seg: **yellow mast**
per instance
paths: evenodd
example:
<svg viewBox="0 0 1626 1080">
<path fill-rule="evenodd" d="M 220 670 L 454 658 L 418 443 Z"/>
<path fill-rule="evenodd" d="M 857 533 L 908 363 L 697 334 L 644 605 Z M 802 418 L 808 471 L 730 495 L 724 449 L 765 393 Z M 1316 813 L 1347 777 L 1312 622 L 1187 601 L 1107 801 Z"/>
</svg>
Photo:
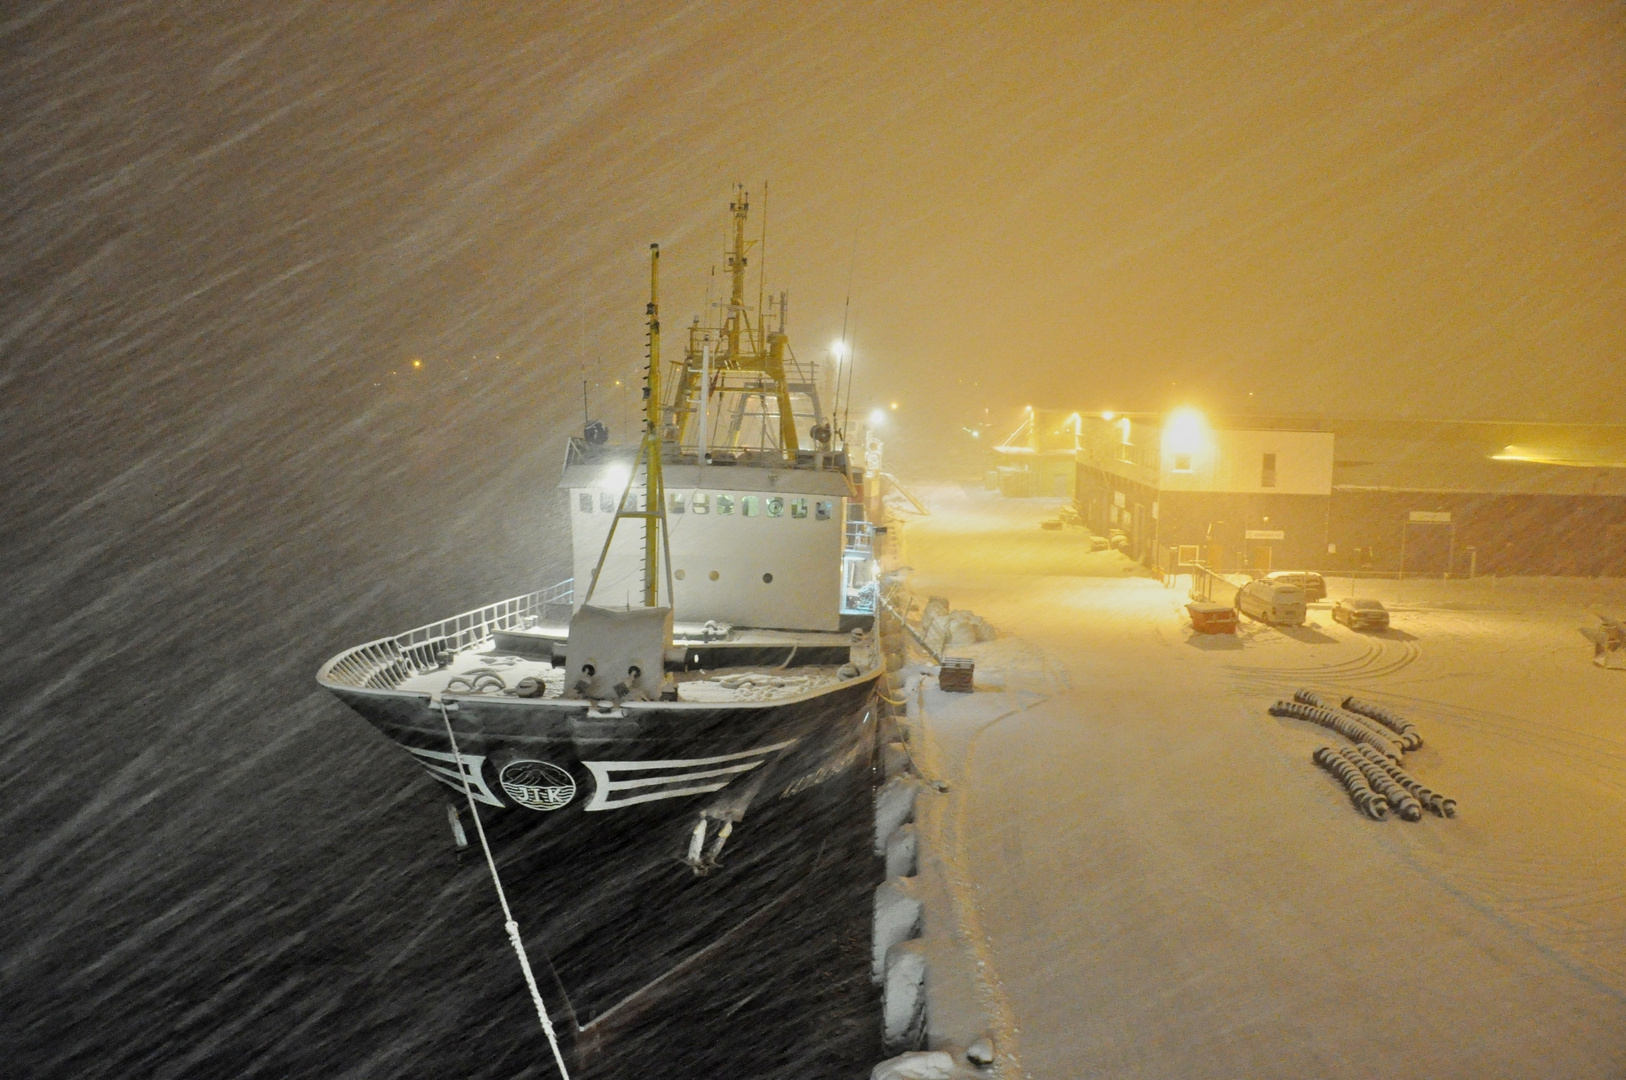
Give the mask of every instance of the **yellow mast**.
<svg viewBox="0 0 1626 1080">
<path fill-rule="evenodd" d="M 662 472 L 662 425 L 660 387 L 660 329 L 658 305 L 658 280 L 659 246 L 651 243 L 651 297 L 646 309 L 649 343 L 644 394 L 646 403 L 645 430 L 589 584 L 584 604 L 592 598 L 614 539 L 617 526 L 623 518 L 638 518 L 644 522 L 643 595 L 645 607 L 657 607 L 659 600 L 658 561 L 664 556 L 668 598 L 674 598 Z M 640 464 L 645 467 L 645 500 L 643 510 L 627 508 Z"/>
<path fill-rule="evenodd" d="M 645 388 L 646 422 L 643 451 L 646 458 L 646 502 L 644 560 L 644 606 L 653 607 L 658 605 L 657 551 L 657 531 L 665 541 L 665 506 L 662 470 L 660 371 L 660 329 L 658 303 L 659 244 L 651 244 L 651 298 L 647 308 L 648 319 L 649 349 Z"/>
<path fill-rule="evenodd" d="M 691 332 L 691 344 L 685 359 L 676 365 L 678 380 L 672 406 L 679 447 L 688 442 L 697 412 L 695 397 L 720 392 L 744 392 L 748 387 L 728 379 L 730 372 L 754 372 L 766 375 L 778 405 L 778 432 L 781 451 L 794 454 L 800 446 L 785 368 L 789 337 L 782 330 L 768 334 L 765 324 L 753 329 L 745 302 L 747 259 L 746 225 L 750 200 L 742 185 L 730 205 L 734 225 L 732 247 L 726 254 L 731 287 L 728 311 L 721 328 L 720 350 L 711 357 L 709 386 L 701 384 L 702 346 Z"/>
</svg>

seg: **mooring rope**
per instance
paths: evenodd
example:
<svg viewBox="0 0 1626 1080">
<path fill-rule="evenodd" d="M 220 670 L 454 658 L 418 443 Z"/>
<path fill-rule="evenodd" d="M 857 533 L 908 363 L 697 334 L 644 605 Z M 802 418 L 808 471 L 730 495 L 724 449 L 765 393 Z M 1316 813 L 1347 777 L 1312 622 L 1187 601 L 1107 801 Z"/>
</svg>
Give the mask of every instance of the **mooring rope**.
<svg viewBox="0 0 1626 1080">
<path fill-rule="evenodd" d="M 469 805 L 505 920 L 505 928 L 517 956 L 535 1008 L 563 1080 L 569 1080 L 569 1075 L 553 1028 L 522 942 L 518 925 L 512 915 L 469 783 L 469 775 L 459 749 L 444 700 L 436 696 Z"/>
</svg>

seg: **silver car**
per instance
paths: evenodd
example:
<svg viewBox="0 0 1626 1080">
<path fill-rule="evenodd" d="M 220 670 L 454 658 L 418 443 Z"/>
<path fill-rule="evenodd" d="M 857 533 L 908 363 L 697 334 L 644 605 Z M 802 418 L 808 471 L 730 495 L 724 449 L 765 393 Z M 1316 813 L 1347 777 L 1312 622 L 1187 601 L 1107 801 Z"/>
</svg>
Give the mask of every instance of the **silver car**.
<svg viewBox="0 0 1626 1080">
<path fill-rule="evenodd" d="M 1387 629 L 1390 624 L 1390 617 L 1388 612 L 1380 602 L 1372 599 L 1349 598 L 1338 601 L 1332 611 L 1333 619 L 1355 630 L 1376 630 Z"/>
</svg>

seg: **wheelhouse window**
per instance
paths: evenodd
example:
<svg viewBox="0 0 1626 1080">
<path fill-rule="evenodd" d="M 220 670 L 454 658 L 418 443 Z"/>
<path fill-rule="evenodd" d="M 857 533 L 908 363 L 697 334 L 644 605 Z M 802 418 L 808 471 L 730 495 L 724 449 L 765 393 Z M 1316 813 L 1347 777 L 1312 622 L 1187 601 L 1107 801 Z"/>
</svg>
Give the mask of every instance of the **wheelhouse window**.
<svg viewBox="0 0 1626 1080">
<path fill-rule="evenodd" d="M 584 513 L 592 513 L 594 510 L 594 501 L 592 493 L 583 491 L 578 493 L 578 502 L 579 512 Z"/>
<path fill-rule="evenodd" d="M 755 496 L 745 496 L 740 499 L 741 514 L 745 517 L 753 517 L 757 516 L 759 511 L 758 498 Z"/>
<path fill-rule="evenodd" d="M 599 493 L 599 499 L 600 511 L 606 513 L 615 513 L 616 500 L 614 495 L 606 490 Z"/>
<path fill-rule="evenodd" d="M 821 500 L 816 503 L 816 507 L 815 516 L 817 521 L 826 521 L 832 518 L 834 505 L 832 501 Z"/>
<path fill-rule="evenodd" d="M 808 515 L 808 500 L 804 498 L 800 498 L 791 501 L 790 506 L 790 511 L 792 519 L 805 519 Z"/>
<path fill-rule="evenodd" d="M 780 496 L 768 497 L 765 501 L 765 507 L 767 516 L 771 518 L 777 518 L 782 516 L 784 511 L 784 504 L 785 500 Z"/>
<path fill-rule="evenodd" d="M 710 511 L 710 499 L 707 494 L 697 493 L 692 498 L 690 502 L 691 512 L 698 515 L 708 514 Z"/>
<path fill-rule="evenodd" d="M 685 513 L 686 507 L 685 497 L 682 493 L 676 492 L 672 492 L 668 494 L 668 510 L 669 514 L 678 515 Z"/>
<path fill-rule="evenodd" d="M 719 494 L 716 499 L 716 510 L 719 515 L 732 515 L 734 512 L 734 500 L 732 496 Z"/>
</svg>

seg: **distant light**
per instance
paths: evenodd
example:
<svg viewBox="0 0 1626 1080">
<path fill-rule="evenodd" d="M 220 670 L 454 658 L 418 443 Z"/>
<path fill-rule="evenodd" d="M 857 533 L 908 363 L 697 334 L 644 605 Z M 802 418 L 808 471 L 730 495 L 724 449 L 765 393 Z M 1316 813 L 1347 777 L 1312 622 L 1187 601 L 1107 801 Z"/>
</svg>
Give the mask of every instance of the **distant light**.
<svg viewBox="0 0 1626 1080">
<path fill-rule="evenodd" d="M 631 472 L 623 465 L 613 465 L 607 469 L 604 475 L 604 486 L 611 490 L 625 490 Z"/>
<path fill-rule="evenodd" d="M 1173 455 L 1196 455 L 1208 446 L 1208 424 L 1202 413 L 1194 408 L 1187 407 L 1174 410 L 1164 421 L 1162 437 L 1164 452 Z"/>
<path fill-rule="evenodd" d="M 899 406 L 898 402 L 895 401 L 890 403 L 890 410 L 894 411 L 898 410 Z"/>
<path fill-rule="evenodd" d="M 839 362 L 846 355 L 847 349 L 846 343 L 840 339 L 831 344 L 831 351 L 835 358 Z"/>
<path fill-rule="evenodd" d="M 412 365 L 415 369 L 422 368 L 423 364 L 422 360 L 416 358 L 412 360 Z"/>
<path fill-rule="evenodd" d="M 973 438 L 980 438 L 980 431 L 972 430 L 971 434 Z"/>
<path fill-rule="evenodd" d="M 1027 412 L 1031 413 L 1034 411 L 1032 405 L 1025 406 Z"/>
<path fill-rule="evenodd" d="M 1103 411 L 1100 415 L 1103 421 L 1112 422 L 1116 417 L 1116 413 L 1109 410 L 1107 411 Z"/>
<path fill-rule="evenodd" d="M 870 414 L 869 419 L 872 426 L 884 426 L 888 418 L 887 412 L 877 406 Z"/>
</svg>

